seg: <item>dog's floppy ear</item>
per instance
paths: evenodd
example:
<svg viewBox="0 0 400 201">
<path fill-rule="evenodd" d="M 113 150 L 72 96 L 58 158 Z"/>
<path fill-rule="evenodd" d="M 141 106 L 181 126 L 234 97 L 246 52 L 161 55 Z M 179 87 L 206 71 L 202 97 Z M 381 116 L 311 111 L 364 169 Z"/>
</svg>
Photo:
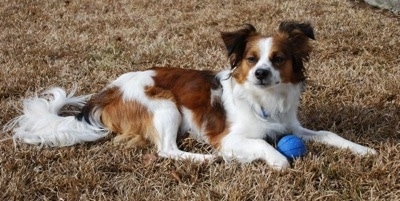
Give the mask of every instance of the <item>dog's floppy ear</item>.
<svg viewBox="0 0 400 201">
<path fill-rule="evenodd" d="M 281 32 L 286 33 L 292 38 L 301 37 L 303 37 L 305 36 L 311 39 L 315 40 L 314 32 L 312 27 L 310 23 L 301 23 L 294 21 L 284 21 L 279 25 L 279 29 L 277 29 Z"/>
<path fill-rule="evenodd" d="M 314 30 L 310 23 L 302 23 L 294 21 L 284 21 L 279 25 L 277 37 L 281 39 L 281 41 L 285 41 L 292 54 L 293 62 L 293 69 L 297 76 L 298 76 L 297 81 L 305 81 L 305 69 L 303 63 L 309 61 L 309 56 L 312 50 L 312 46 L 309 42 L 309 38 L 315 40 Z"/>
<path fill-rule="evenodd" d="M 257 35 L 258 34 L 254 26 L 250 24 L 246 24 L 244 28 L 233 32 L 221 32 L 221 36 L 228 52 L 228 56 L 230 60 L 231 68 L 233 68 L 237 66 L 240 61 L 241 61 L 246 47 L 247 39 L 251 36 Z"/>
</svg>

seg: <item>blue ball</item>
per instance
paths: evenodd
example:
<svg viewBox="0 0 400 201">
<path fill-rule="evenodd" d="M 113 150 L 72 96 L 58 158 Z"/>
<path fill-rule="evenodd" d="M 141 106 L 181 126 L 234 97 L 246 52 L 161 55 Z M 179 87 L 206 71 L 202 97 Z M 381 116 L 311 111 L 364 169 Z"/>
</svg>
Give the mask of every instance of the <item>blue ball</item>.
<svg viewBox="0 0 400 201">
<path fill-rule="evenodd" d="M 281 153 L 286 157 L 290 159 L 292 159 L 300 157 L 305 155 L 307 150 L 305 144 L 302 139 L 294 135 L 286 135 L 280 139 L 277 145 L 277 150 Z"/>
</svg>

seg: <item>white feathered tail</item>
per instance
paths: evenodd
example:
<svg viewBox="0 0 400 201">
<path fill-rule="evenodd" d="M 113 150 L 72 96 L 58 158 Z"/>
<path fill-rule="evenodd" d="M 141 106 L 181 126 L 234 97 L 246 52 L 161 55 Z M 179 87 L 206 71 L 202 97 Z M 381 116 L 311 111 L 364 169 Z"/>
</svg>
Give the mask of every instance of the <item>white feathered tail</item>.
<svg viewBox="0 0 400 201">
<path fill-rule="evenodd" d="M 23 105 L 23 114 L 10 122 L 5 127 L 6 130 L 13 130 L 14 134 L 13 136 L 14 142 L 23 141 L 21 142 L 44 146 L 57 147 L 68 146 L 83 142 L 94 141 L 106 136 L 109 132 L 109 131 L 102 127 L 101 122 L 91 122 L 92 124 L 87 123 L 85 120 L 80 121 L 74 116 L 59 116 L 59 113 L 62 107 L 68 105 L 73 105 L 82 108 L 85 104 L 88 96 L 81 96 L 73 97 L 75 90 L 73 90 L 67 97 L 66 91 L 60 88 L 54 88 L 45 92 L 43 97 L 36 97 L 24 100 Z"/>
</svg>

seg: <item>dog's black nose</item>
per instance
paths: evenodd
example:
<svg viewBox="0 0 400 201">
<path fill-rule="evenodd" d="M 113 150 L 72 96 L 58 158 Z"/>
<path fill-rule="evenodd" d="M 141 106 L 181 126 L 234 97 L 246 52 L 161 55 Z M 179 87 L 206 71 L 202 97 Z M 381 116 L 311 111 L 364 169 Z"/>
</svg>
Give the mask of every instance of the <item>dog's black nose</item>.
<svg viewBox="0 0 400 201">
<path fill-rule="evenodd" d="M 255 72 L 255 76 L 257 79 L 262 80 L 268 77 L 271 73 L 271 71 L 267 69 L 257 69 Z"/>
</svg>

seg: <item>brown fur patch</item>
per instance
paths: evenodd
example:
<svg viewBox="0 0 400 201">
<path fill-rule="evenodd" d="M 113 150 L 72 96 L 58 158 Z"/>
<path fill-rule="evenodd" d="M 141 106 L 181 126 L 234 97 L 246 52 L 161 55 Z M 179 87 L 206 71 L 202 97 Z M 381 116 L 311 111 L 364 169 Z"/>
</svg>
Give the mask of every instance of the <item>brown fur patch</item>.
<svg viewBox="0 0 400 201">
<path fill-rule="evenodd" d="M 239 62 L 237 69 L 233 72 L 233 76 L 236 80 L 237 82 L 241 84 L 245 82 L 247 80 L 247 76 L 249 72 L 255 65 L 260 57 L 260 52 L 259 48 L 257 44 L 262 37 L 259 35 L 258 35 L 247 38 L 247 43 L 243 52 L 243 57 L 242 55 L 243 60 Z M 254 58 L 255 60 L 253 61 L 249 60 L 249 58 Z"/>
<path fill-rule="evenodd" d="M 283 83 L 294 83 L 294 84 L 299 82 L 300 81 L 299 77 L 300 77 L 299 75 L 295 75 L 293 71 L 293 64 L 292 60 L 286 60 L 281 64 L 277 65 L 279 66 L 278 68 L 280 73 L 281 79 Z"/>
<path fill-rule="evenodd" d="M 271 52 L 270 59 L 273 60 L 273 57 L 277 54 L 281 54 L 286 61 L 279 65 L 275 64 L 275 67 L 278 68 L 283 75 L 282 75 L 285 82 L 289 82 L 296 83 L 304 81 L 306 78 L 305 74 L 305 70 L 303 62 L 309 61 L 308 60 L 313 47 L 309 44 L 309 39 L 314 39 L 314 35 L 313 30 L 310 24 L 306 23 L 299 23 L 292 21 L 281 22 L 278 32 L 273 36 L 273 47 Z M 292 66 L 292 70 L 290 70 L 290 66 Z"/>
<path fill-rule="evenodd" d="M 302 75 L 296 75 L 293 70 L 293 62 L 291 58 L 291 56 L 288 56 L 286 47 L 284 42 L 280 41 L 273 37 L 273 41 L 271 50 L 269 55 L 269 59 L 272 63 L 275 69 L 279 71 L 280 73 L 281 79 L 283 83 L 298 83 L 301 79 Z"/>
<path fill-rule="evenodd" d="M 283 82 L 287 82 L 296 83 L 301 82 L 305 80 L 305 70 L 303 65 L 303 61 L 307 59 L 303 57 L 306 55 L 308 56 L 308 52 L 312 50 L 307 47 L 293 47 L 290 42 L 289 35 L 282 33 L 277 33 L 273 38 L 273 45 L 270 56 L 270 60 L 273 61 L 275 57 L 280 56 L 283 60 L 283 62 L 277 63 L 273 62 L 274 67 L 280 71 Z"/>
<path fill-rule="evenodd" d="M 232 32 L 221 32 L 221 38 L 222 38 L 228 53 L 229 61 L 230 59 L 231 68 L 237 67 L 239 64 L 243 59 L 244 53 L 248 40 L 248 38 L 253 36 L 257 36 L 258 34 L 255 28 L 255 27 L 250 24 L 246 24 L 242 29 Z"/>
<path fill-rule="evenodd" d="M 214 99 L 212 104 L 211 101 L 211 90 L 216 90 L 220 87 L 215 77 L 215 73 L 210 71 L 201 71 L 185 69 L 171 68 L 152 68 L 157 72 L 153 79 L 154 79 L 156 89 L 151 90 L 157 90 L 162 89 L 170 92 L 174 97 L 179 108 L 184 107 L 190 110 L 193 114 L 193 120 L 196 124 L 198 128 L 205 128 L 205 133 L 212 145 L 217 145 L 216 139 L 221 139 L 226 127 L 226 116 L 224 108 L 220 99 Z M 163 91 L 164 96 L 169 99 L 171 95 Z"/>
<path fill-rule="evenodd" d="M 162 99 L 168 99 L 172 101 L 176 104 L 176 101 L 173 94 L 172 95 L 171 91 L 162 89 L 163 88 L 148 86 L 146 87 L 145 88 L 145 93 L 149 98 Z"/>
<path fill-rule="evenodd" d="M 104 125 L 112 131 L 121 135 L 115 137 L 114 142 L 119 142 L 123 140 L 127 140 L 127 146 L 135 146 L 142 145 L 146 144 L 148 140 L 155 143 L 158 137 L 153 125 L 152 116 L 145 106 L 133 100 L 122 100 L 121 92 L 115 87 L 106 90 L 105 94 L 109 96 L 103 97 L 104 102 L 99 105 L 103 108 L 102 110 L 101 119 Z"/>
</svg>

